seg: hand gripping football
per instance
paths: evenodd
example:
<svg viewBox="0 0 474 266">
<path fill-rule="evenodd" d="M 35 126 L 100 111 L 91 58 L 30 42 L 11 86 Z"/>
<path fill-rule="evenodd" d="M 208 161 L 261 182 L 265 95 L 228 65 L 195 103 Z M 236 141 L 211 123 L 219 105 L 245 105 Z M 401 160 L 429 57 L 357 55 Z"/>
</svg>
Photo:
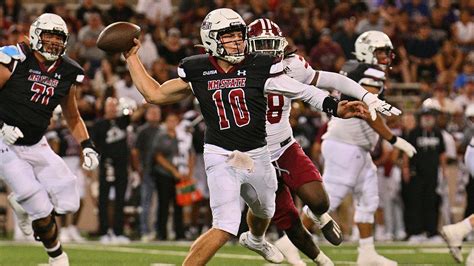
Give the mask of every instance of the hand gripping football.
<svg viewBox="0 0 474 266">
<path fill-rule="evenodd" d="M 113 53 L 123 52 L 127 51 L 134 46 L 133 38 L 139 38 L 141 31 L 140 27 L 132 23 L 126 22 L 116 22 L 109 25 L 103 29 L 98 38 L 96 43 L 98 48 L 106 52 Z"/>
</svg>

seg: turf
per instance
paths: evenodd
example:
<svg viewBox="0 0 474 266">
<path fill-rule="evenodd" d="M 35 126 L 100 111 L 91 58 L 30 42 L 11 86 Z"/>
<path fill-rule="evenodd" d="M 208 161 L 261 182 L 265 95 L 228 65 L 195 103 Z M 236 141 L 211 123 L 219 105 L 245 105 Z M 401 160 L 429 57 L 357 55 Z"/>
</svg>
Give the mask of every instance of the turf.
<svg viewBox="0 0 474 266">
<path fill-rule="evenodd" d="M 156 265 L 180 265 L 189 248 L 189 243 L 176 243 L 170 242 L 145 244 L 137 243 L 121 246 L 107 246 L 101 245 L 97 242 L 90 242 L 86 244 L 66 244 L 65 249 L 69 256 L 71 265 Z M 448 253 L 447 249 L 442 245 L 404 245 L 400 243 L 378 245 L 377 249 L 381 254 L 398 261 L 400 265 L 457 265 Z M 0 243 L 0 265 L 11 266 L 35 265 L 47 263 L 47 258 L 42 247 L 36 244 L 5 241 Z M 237 245 L 230 244 L 222 248 L 208 265 L 269 265 L 256 254 Z M 357 247 L 352 244 L 344 244 L 340 247 L 335 247 L 324 245 L 320 248 L 338 265 L 355 265 L 357 254 Z M 473 245 L 466 245 L 463 250 L 465 258 Z M 304 260 L 310 265 L 310 260 Z"/>
</svg>

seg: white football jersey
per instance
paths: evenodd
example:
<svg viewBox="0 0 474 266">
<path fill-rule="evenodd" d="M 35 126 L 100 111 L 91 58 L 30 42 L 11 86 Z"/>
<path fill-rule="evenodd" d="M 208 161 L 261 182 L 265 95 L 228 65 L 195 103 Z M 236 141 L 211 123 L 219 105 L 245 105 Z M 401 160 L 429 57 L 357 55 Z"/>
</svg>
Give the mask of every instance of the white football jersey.
<svg viewBox="0 0 474 266">
<path fill-rule="evenodd" d="M 295 142 L 295 141 L 289 119 L 291 108 L 291 100 L 283 95 L 269 93 L 271 94 L 267 94 L 267 114 L 266 129 L 267 135 L 266 139 L 271 155 L 271 160 L 274 161 L 278 159 L 289 146 Z M 314 77 L 315 71 L 301 56 L 294 54 L 285 58 L 283 61 L 284 70 L 285 74 L 298 81 L 305 84 L 310 84 Z"/>
<path fill-rule="evenodd" d="M 328 128 L 326 133 L 322 137 L 323 140 L 329 139 L 338 141 L 359 146 L 363 148 L 368 151 L 371 151 L 375 146 L 378 140 L 379 136 L 368 124 L 367 122 L 362 119 L 356 118 L 343 119 L 335 117 L 332 117 L 328 124 Z"/>
<path fill-rule="evenodd" d="M 356 145 L 363 148 L 368 151 L 373 150 L 378 140 L 379 136 L 369 125 L 367 122 L 362 119 L 357 118 L 343 119 L 334 117 L 329 121 L 327 132 L 323 135 L 322 139 L 329 139 L 338 141 L 349 144 Z M 385 73 L 378 69 L 373 68 L 371 65 L 351 60 L 351 61 L 346 62 L 341 71 L 341 73 L 354 80 L 360 84 L 375 87 L 383 88 L 385 79 Z M 346 96 L 342 95 L 341 100 L 344 100 Z"/>
</svg>

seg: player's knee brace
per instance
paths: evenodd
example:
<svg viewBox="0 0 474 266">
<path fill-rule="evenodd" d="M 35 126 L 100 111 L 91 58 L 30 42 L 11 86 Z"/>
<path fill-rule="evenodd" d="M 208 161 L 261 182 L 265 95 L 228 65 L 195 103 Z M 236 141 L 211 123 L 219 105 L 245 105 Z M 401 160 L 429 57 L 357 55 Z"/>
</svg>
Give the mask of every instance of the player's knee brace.
<svg viewBox="0 0 474 266">
<path fill-rule="evenodd" d="M 355 212 L 354 221 L 357 223 L 374 223 L 374 215 L 377 208 L 379 204 L 379 198 L 378 196 L 374 196 L 369 200 L 364 201 L 366 202 L 361 202 L 357 204 Z"/>
<path fill-rule="evenodd" d="M 51 213 L 51 214 L 44 218 L 38 219 L 33 221 L 32 224 L 35 239 L 42 242 L 45 246 L 49 246 L 53 244 L 57 239 L 58 235 L 58 229 L 56 224 L 55 217 L 53 213 Z"/>
</svg>

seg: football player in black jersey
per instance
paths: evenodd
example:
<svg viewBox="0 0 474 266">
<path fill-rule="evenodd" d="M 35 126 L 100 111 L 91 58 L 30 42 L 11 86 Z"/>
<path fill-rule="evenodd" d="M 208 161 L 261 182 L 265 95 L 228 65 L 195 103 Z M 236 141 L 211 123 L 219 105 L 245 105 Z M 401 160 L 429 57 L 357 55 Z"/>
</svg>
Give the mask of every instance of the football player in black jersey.
<svg viewBox="0 0 474 266">
<path fill-rule="evenodd" d="M 77 107 L 75 95 L 76 91 L 75 84 L 81 83 L 84 77 L 83 69 L 74 61 L 65 55 L 65 51 L 68 38 L 68 29 L 62 18 L 54 14 L 45 13 L 38 17 L 30 26 L 29 45 L 24 43 L 0 48 L 0 138 L 0 174 L 13 192 L 9 197 L 9 201 L 20 219 L 21 228 L 28 233 L 34 232 L 35 239 L 42 242 L 49 256 L 49 265 L 69 265 L 68 257 L 62 250 L 58 237 L 58 228 L 55 221 L 55 215 L 75 212 L 79 207 L 79 196 L 76 185 L 76 178 L 68 168 L 62 159 L 51 150 L 44 136 L 54 109 L 60 104 L 66 121 L 75 139 L 81 144 L 84 161 L 83 167 L 89 171 L 98 167 L 98 155 L 91 140 Z"/>
<path fill-rule="evenodd" d="M 277 188 L 277 181 L 265 140 L 266 104 L 265 93 L 275 92 L 283 94 L 291 99 L 303 99 L 318 109 L 341 117 L 367 116 L 367 110 L 361 102 L 355 104 L 339 103 L 324 92 L 312 86 L 302 84 L 282 74 L 283 66 L 280 60 L 268 55 L 246 53 L 246 25 L 241 16 L 231 9 L 222 8 L 211 11 L 204 20 L 201 26 L 201 39 L 208 54 L 185 57 L 178 68 L 179 77 L 160 84 L 148 75 L 136 54 L 141 44 L 135 39 L 136 46 L 124 54 L 133 80 L 138 89 L 149 103 L 164 104 L 176 102 L 193 93 L 198 100 L 207 127 L 204 154 L 210 194 L 210 203 L 213 215 L 213 228 L 201 236 L 192 246 L 183 265 L 204 265 L 232 236 L 237 234 L 240 221 L 240 195 L 250 207 L 247 217 L 250 232 L 243 233 L 240 238 L 241 244 L 263 256 L 268 261 L 278 263 L 284 259 L 280 251 L 264 239 L 264 235 L 275 209 L 275 192 Z M 376 99 L 374 103 L 380 107 L 384 104 Z"/>
</svg>

